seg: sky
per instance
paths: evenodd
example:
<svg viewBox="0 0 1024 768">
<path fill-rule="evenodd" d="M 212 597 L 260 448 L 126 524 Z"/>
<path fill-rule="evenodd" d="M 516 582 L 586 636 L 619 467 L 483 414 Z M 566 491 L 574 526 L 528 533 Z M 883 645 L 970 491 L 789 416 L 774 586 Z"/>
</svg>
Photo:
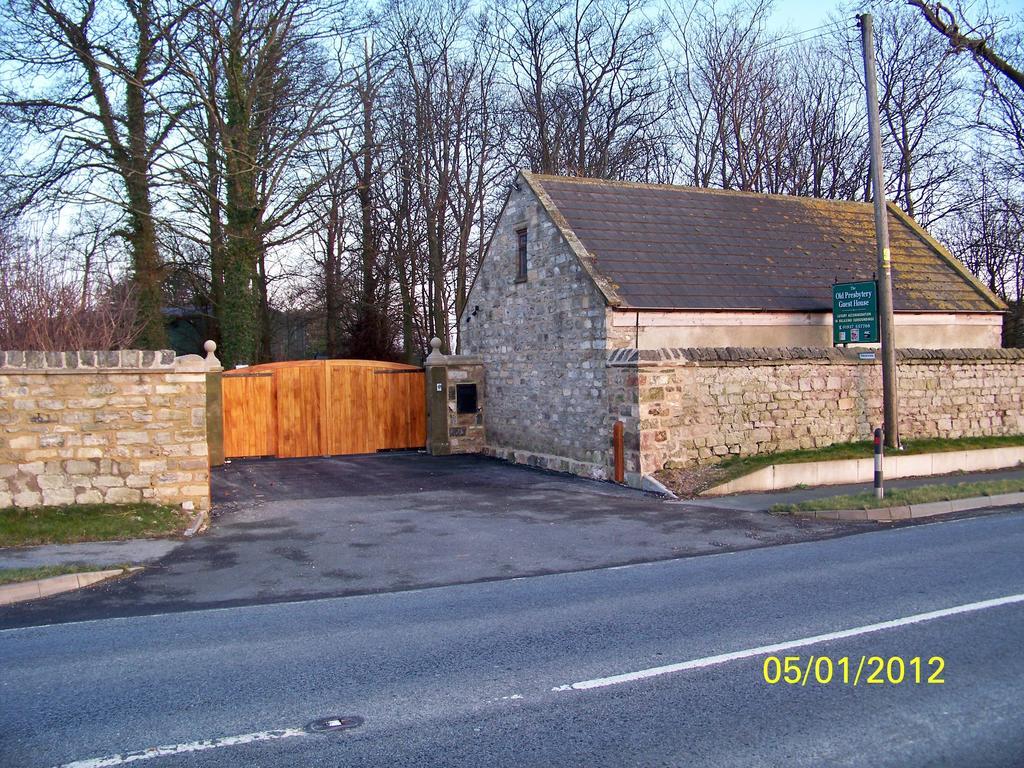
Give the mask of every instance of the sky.
<svg viewBox="0 0 1024 768">
<path fill-rule="evenodd" d="M 839 3 L 834 0 L 776 0 L 773 18 L 782 28 L 797 30 L 805 30 L 820 26 L 828 21 L 828 16 L 837 10 Z"/>
<path fill-rule="evenodd" d="M 829 15 L 837 12 L 840 6 L 846 4 L 838 0 L 775 0 L 773 18 L 780 27 L 789 30 L 805 30 L 820 26 L 828 21 Z M 996 13 L 1006 16 L 1020 15 L 1023 11 L 1021 0 L 989 0 L 988 5 Z"/>
</svg>

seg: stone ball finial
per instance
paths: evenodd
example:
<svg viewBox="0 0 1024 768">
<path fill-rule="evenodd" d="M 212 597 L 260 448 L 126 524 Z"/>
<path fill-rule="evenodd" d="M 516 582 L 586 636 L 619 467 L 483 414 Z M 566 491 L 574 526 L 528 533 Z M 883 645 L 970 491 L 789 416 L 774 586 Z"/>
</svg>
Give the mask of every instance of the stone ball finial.
<svg viewBox="0 0 1024 768">
<path fill-rule="evenodd" d="M 206 340 L 203 346 L 206 353 L 205 363 L 208 370 L 222 368 L 222 365 L 218 358 L 214 354 L 218 344 L 212 340 Z"/>
<path fill-rule="evenodd" d="M 439 338 L 435 336 L 430 341 L 431 351 L 426 360 L 426 364 L 441 364 L 445 362 L 445 357 L 440 350 L 442 342 Z"/>
</svg>

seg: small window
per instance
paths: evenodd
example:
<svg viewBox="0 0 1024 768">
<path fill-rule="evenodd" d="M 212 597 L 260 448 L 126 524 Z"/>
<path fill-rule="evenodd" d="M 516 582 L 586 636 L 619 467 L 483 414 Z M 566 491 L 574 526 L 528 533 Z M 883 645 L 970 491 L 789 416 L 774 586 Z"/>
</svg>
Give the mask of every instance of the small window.
<svg viewBox="0 0 1024 768">
<path fill-rule="evenodd" d="M 527 229 L 517 230 L 517 269 L 516 282 L 522 282 L 527 280 L 527 254 L 528 238 Z"/>
</svg>

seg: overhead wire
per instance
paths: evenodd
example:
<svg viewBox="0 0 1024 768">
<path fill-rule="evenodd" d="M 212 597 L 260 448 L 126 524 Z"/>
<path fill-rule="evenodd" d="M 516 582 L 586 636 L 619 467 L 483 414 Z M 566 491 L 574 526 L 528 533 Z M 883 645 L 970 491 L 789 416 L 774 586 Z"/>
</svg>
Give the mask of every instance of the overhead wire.
<svg viewBox="0 0 1024 768">
<path fill-rule="evenodd" d="M 783 49 L 796 45 L 809 42 L 830 36 L 836 32 L 845 31 L 854 29 L 856 25 L 848 25 L 826 24 L 818 27 L 782 35 L 758 44 L 754 47 L 754 51 L 768 48 Z M 796 38 L 783 43 L 788 38 Z M 806 37 L 809 33 L 818 33 Z"/>
</svg>

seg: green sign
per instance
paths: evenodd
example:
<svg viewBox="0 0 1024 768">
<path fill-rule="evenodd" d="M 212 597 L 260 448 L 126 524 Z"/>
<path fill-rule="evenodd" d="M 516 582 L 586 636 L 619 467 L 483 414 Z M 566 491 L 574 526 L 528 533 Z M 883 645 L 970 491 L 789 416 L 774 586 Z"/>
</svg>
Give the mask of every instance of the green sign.
<svg viewBox="0 0 1024 768">
<path fill-rule="evenodd" d="M 862 281 L 858 282 L 833 284 L 833 344 L 862 343 L 879 343 L 877 300 L 877 285 L 875 281 Z"/>
</svg>

